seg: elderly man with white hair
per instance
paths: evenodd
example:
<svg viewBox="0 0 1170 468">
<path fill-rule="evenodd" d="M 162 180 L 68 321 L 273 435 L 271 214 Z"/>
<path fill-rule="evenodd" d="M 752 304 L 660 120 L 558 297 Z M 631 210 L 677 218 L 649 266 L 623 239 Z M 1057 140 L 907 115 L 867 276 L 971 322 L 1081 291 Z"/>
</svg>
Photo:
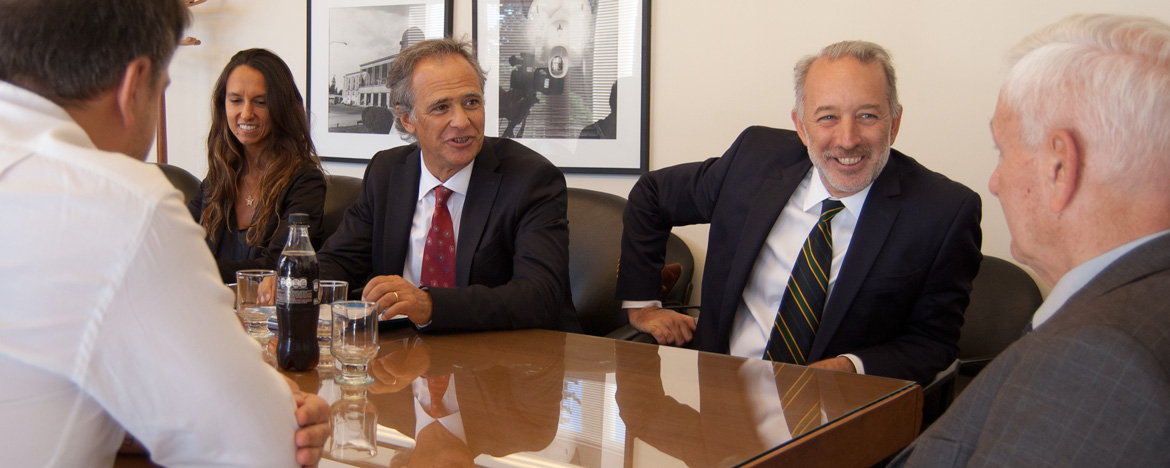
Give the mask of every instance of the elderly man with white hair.
<svg viewBox="0 0 1170 468">
<path fill-rule="evenodd" d="M 1170 466 L 1170 340 L 1170 183 L 1170 26 L 1148 18 L 1093 15 L 1069 17 L 1025 39 L 1017 48 L 990 127 L 1001 154 L 989 188 L 1000 198 L 1012 236 L 1012 254 L 1055 287 L 1032 319 L 1030 331 L 989 365 L 944 415 L 894 462 L 894 466 Z"/>
</svg>

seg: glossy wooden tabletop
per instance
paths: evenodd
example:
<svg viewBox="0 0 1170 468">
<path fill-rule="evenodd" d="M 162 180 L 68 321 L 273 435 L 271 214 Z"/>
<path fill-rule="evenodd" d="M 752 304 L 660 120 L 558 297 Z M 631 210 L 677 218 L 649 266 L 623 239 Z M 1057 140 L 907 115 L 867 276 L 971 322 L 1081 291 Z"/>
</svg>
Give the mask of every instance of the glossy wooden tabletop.
<svg viewBox="0 0 1170 468">
<path fill-rule="evenodd" d="M 851 443 L 812 440 L 853 431 L 853 444 L 874 431 L 898 431 L 897 441 L 885 442 L 877 461 L 914 436 L 921 402 L 920 390 L 910 382 L 827 371 L 658 346 L 542 330 L 421 336 L 408 327 L 382 331 L 380 352 L 369 368 L 375 382 L 367 387 L 343 388 L 332 382 L 336 371 L 326 364 L 313 371 L 290 375 L 305 391 L 316 392 L 335 405 L 359 399 L 368 405 L 365 417 L 377 419 L 378 453 L 368 460 L 344 462 L 356 466 L 534 466 L 629 467 L 720 467 L 762 464 L 791 448 L 803 445 L 847 449 Z M 441 377 L 454 413 L 434 415 L 424 406 L 435 377 Z M 912 402 L 884 412 L 883 420 L 862 417 L 894 399 Z M 826 467 L 869 462 L 870 458 L 820 459 Z M 822 447 L 816 457 L 833 457 Z"/>
</svg>

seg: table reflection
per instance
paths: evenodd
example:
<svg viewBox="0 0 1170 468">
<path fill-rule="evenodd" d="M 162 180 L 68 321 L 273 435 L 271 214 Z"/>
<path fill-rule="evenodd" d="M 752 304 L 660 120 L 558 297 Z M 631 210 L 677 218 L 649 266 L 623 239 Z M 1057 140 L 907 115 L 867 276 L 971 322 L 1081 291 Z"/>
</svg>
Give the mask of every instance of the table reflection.
<svg viewBox="0 0 1170 468">
<path fill-rule="evenodd" d="M 369 364 L 374 383 L 366 387 L 365 397 L 377 410 L 379 454 L 369 461 L 349 462 L 355 466 L 502 466 L 661 467 L 677 466 L 710 467 L 737 466 L 774 453 L 776 447 L 823 433 L 822 427 L 912 386 L 909 382 L 832 372 L 680 349 L 538 330 L 450 335 L 419 335 L 411 329 L 384 331 L 379 356 Z M 327 369 L 292 376 L 308 391 L 316 391 L 332 403 L 341 397 Z"/>
<path fill-rule="evenodd" d="M 498 457 L 524 451 L 538 451 L 550 445 L 557 433 L 564 376 L 564 344 L 550 346 L 547 353 L 501 358 L 514 343 L 505 335 L 477 337 L 477 349 L 461 346 L 429 346 L 431 339 L 413 336 L 382 343 L 388 350 L 370 365 L 375 382 L 369 389 L 369 399 L 378 406 L 378 422 L 414 440 L 414 447 L 396 451 L 389 466 L 474 466 L 474 459 L 482 454 Z"/>
</svg>

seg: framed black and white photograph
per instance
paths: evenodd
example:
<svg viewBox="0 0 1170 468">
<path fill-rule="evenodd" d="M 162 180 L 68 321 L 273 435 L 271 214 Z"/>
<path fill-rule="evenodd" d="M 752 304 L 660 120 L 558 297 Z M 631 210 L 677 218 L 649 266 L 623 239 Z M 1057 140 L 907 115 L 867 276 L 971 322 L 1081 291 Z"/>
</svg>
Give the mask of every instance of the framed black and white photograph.
<svg viewBox="0 0 1170 468">
<path fill-rule="evenodd" d="M 473 32 L 478 48 L 478 59 L 487 72 L 485 134 L 513 138 L 545 156 L 567 173 L 642 173 L 648 169 L 649 59 L 649 0 L 473 0 Z"/>
<path fill-rule="evenodd" d="M 402 49 L 425 39 L 436 39 L 451 35 L 452 26 L 452 0 L 308 0 L 309 75 L 306 95 L 312 137 L 321 158 L 328 161 L 367 161 L 377 151 L 407 144 L 393 127 L 393 115 L 387 103 L 389 90 L 386 86 L 386 74 L 392 61 Z"/>
</svg>

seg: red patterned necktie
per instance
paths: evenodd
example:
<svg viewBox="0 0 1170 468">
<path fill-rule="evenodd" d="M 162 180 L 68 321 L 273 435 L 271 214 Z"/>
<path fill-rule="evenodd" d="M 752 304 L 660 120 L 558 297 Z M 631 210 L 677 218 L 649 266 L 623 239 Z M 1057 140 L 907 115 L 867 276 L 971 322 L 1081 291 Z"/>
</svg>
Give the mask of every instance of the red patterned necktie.
<svg viewBox="0 0 1170 468">
<path fill-rule="evenodd" d="M 431 226 L 427 234 L 423 257 L 421 272 L 421 286 L 450 288 L 455 286 L 455 261 L 456 247 L 451 216 L 447 206 L 447 199 L 454 192 L 440 184 L 434 188 L 435 196 L 435 208 L 431 222 Z"/>
</svg>

